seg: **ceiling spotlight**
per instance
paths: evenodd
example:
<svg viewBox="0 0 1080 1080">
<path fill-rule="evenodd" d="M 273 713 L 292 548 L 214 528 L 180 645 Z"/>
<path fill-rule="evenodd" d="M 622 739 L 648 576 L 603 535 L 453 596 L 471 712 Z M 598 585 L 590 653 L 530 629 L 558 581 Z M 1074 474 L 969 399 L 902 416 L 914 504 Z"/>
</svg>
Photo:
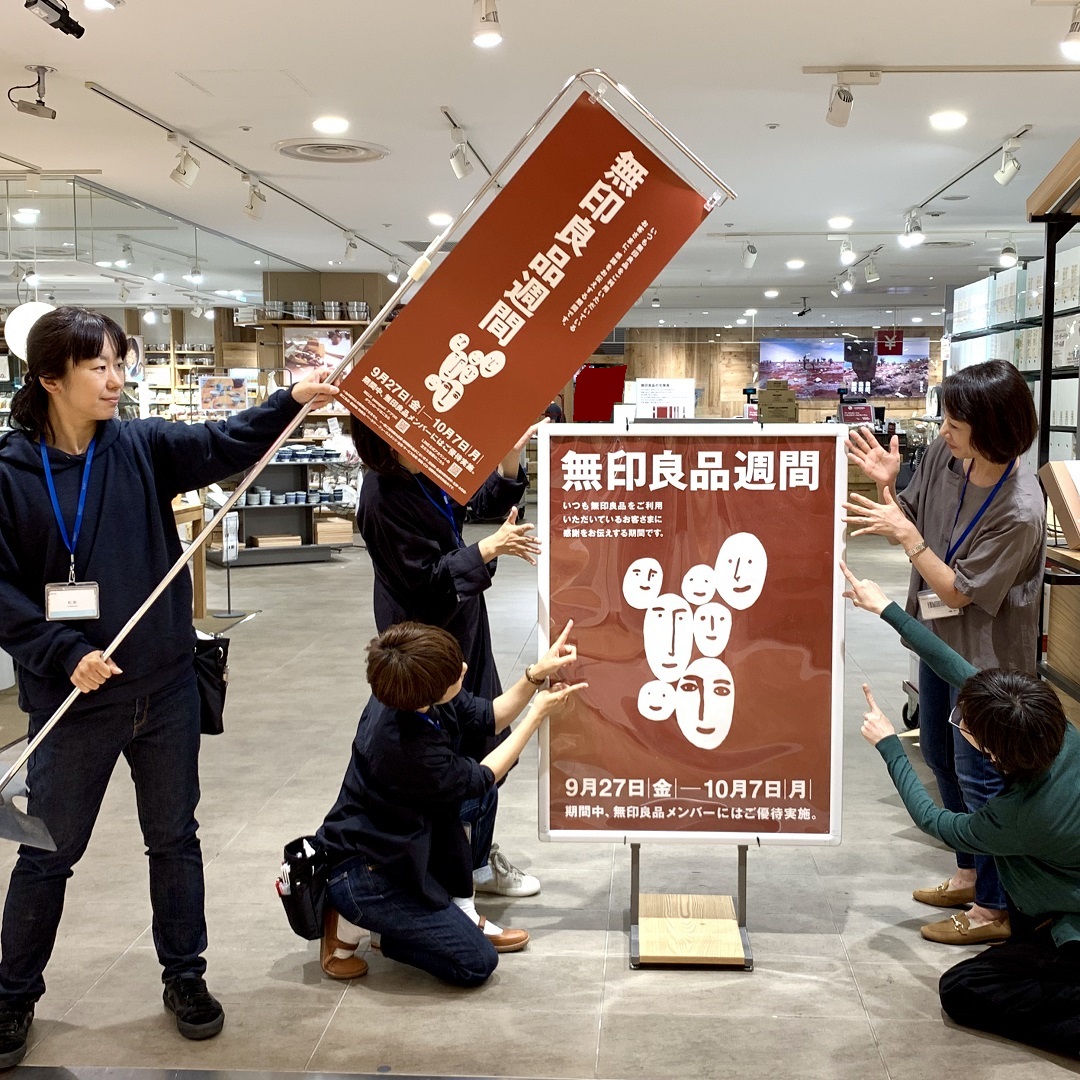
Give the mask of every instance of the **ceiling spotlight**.
<svg viewBox="0 0 1080 1080">
<path fill-rule="evenodd" d="M 967 115 L 954 110 L 946 110 L 930 115 L 930 124 L 935 130 L 944 131 L 951 131 L 958 130 L 967 124 Z"/>
<path fill-rule="evenodd" d="M 390 268 L 386 274 L 387 279 L 393 284 L 397 285 L 400 280 L 403 267 L 401 261 L 394 257 L 391 261 Z"/>
<path fill-rule="evenodd" d="M 428 215 L 428 220 L 431 225 L 440 228 L 447 226 L 453 221 L 453 216 L 445 212 L 434 212 Z"/>
<path fill-rule="evenodd" d="M 849 121 L 853 104 L 853 96 L 849 87 L 842 83 L 836 83 L 831 90 L 829 104 L 825 119 L 830 125 L 838 127 L 845 127 Z"/>
<path fill-rule="evenodd" d="M 197 178 L 201 167 L 200 162 L 192 156 L 188 146 L 176 132 L 169 132 L 167 140 L 180 146 L 176 164 L 169 177 L 180 186 L 190 189 Z"/>
<path fill-rule="evenodd" d="M 1021 145 L 1020 139 L 1008 139 L 1002 147 L 1002 160 L 1001 165 L 993 174 L 996 182 L 1002 186 L 1006 186 L 1015 178 L 1021 167 L 1016 155 Z M 1080 11 L 1080 4 L 1077 9 Z"/>
<path fill-rule="evenodd" d="M 456 126 L 451 128 L 451 135 L 454 142 L 454 147 L 449 156 L 450 164 L 457 179 L 464 179 L 473 172 L 473 165 L 469 157 L 466 137 L 462 129 Z"/>
<path fill-rule="evenodd" d="M 922 231 L 921 220 L 917 210 L 911 210 L 906 214 L 904 232 L 898 236 L 898 241 L 902 247 L 911 248 L 921 245 L 924 241 L 925 237 Z"/>
<path fill-rule="evenodd" d="M 192 309 L 192 316 L 195 318 L 199 318 L 204 315 L 205 309 L 201 303 L 196 302 Z"/>
<path fill-rule="evenodd" d="M 242 211 L 252 220 L 260 220 L 264 212 L 267 200 L 260 187 L 259 182 L 248 174 L 244 173 L 241 178 L 248 185 L 248 196 Z"/>
<path fill-rule="evenodd" d="M 839 259 L 841 264 L 845 266 L 851 266 L 856 260 L 857 256 L 849 239 L 844 239 L 841 244 Z"/>
<path fill-rule="evenodd" d="M 846 293 L 849 293 L 853 291 L 855 287 L 855 276 L 853 271 L 849 270 L 842 278 L 840 283 L 842 291 Z"/>
<path fill-rule="evenodd" d="M 350 125 L 346 118 L 329 115 L 316 118 L 312 123 L 313 129 L 318 133 L 326 135 L 335 136 L 344 134 L 348 129 Z"/>
<path fill-rule="evenodd" d="M 746 318 L 736 318 L 736 325 L 746 325 L 748 321 Z"/>
<path fill-rule="evenodd" d="M 171 324 L 172 319 L 171 310 L 167 307 L 163 306 L 161 309 L 161 321 L 165 324 Z"/>
<path fill-rule="evenodd" d="M 843 231 L 849 229 L 853 225 L 853 221 L 850 217 L 844 216 L 836 216 L 828 219 L 827 224 L 830 230 L 835 231 Z"/>
<path fill-rule="evenodd" d="M 50 25 L 64 33 L 78 39 L 83 36 L 85 29 L 71 17 L 67 5 L 57 0 L 25 0 L 24 7 Z"/>
<path fill-rule="evenodd" d="M 1018 261 L 1018 257 L 1016 245 L 1012 238 L 1008 238 L 1003 244 L 999 255 L 998 262 L 999 266 L 1006 268 L 1011 268 L 1016 266 Z"/>
<path fill-rule="evenodd" d="M 912 323 L 918 324 L 923 322 L 923 318 L 916 316 L 911 319 Z"/>
<path fill-rule="evenodd" d="M 37 169 L 28 169 L 24 183 L 25 189 L 28 194 L 38 194 L 40 191 L 40 186 L 42 178 L 41 170 Z"/>
<path fill-rule="evenodd" d="M 132 264 L 133 260 L 133 251 L 130 243 L 123 243 L 121 250 L 121 258 L 117 259 L 113 264 L 116 268 L 125 269 L 129 268 Z"/>
<path fill-rule="evenodd" d="M 356 261 L 358 257 L 359 245 L 358 237 L 352 231 L 345 231 L 344 236 L 345 242 L 344 261 L 352 263 Z"/>
<path fill-rule="evenodd" d="M 841 293 L 841 280 L 839 276 L 833 279 L 833 283 L 830 289 L 830 293 L 833 298 L 839 298 Z M 797 314 L 797 312 L 793 312 L 793 314 Z"/>
<path fill-rule="evenodd" d="M 165 281 L 166 275 L 162 269 L 155 267 L 152 274 L 152 280 L 159 283 L 163 283 Z"/>
<path fill-rule="evenodd" d="M 789 270 L 799 270 L 805 267 L 805 261 L 798 258 L 789 259 L 785 264 Z"/>
<path fill-rule="evenodd" d="M 215 320 L 215 308 L 207 306 L 203 313 L 203 318 L 209 321 Z"/>
<path fill-rule="evenodd" d="M 754 244 L 747 242 L 743 249 L 742 260 L 743 268 L 749 270 L 754 266 L 758 255 L 758 250 Z"/>
<path fill-rule="evenodd" d="M 36 270 L 32 269 L 25 274 L 22 279 L 22 284 L 32 289 L 37 289 L 40 284 L 40 277 Z"/>
<path fill-rule="evenodd" d="M 652 308 L 659 308 L 661 305 L 661 301 L 659 295 L 655 294 L 652 298 L 651 303 Z"/>
<path fill-rule="evenodd" d="M 743 312 L 744 316 L 749 317 L 755 317 L 758 313 L 758 309 L 754 308 L 748 308 Z"/>
<path fill-rule="evenodd" d="M 764 291 L 764 297 L 768 299 L 776 299 L 779 295 L 779 291 L 775 289 L 769 289 Z"/>
<path fill-rule="evenodd" d="M 155 325 L 158 321 L 158 314 L 154 308 L 150 307 L 145 312 L 142 317 L 144 322 L 148 325 Z"/>
<path fill-rule="evenodd" d="M 864 265 L 864 274 L 866 283 L 871 284 L 880 280 L 880 276 L 876 266 L 876 262 L 873 258 L 869 258 Z"/>
<path fill-rule="evenodd" d="M 473 0 L 473 25 L 472 36 L 474 44 L 481 48 L 491 48 L 500 44 L 503 40 L 497 7 L 496 0 Z"/>
<path fill-rule="evenodd" d="M 202 284 L 204 280 L 204 276 L 197 262 L 188 274 L 182 275 L 183 280 L 187 281 L 191 284 L 197 286 Z"/>
<path fill-rule="evenodd" d="M 129 291 L 125 282 L 121 282 L 119 286 L 118 297 L 118 302 L 122 305 L 126 303 L 129 297 Z"/>
<path fill-rule="evenodd" d="M 118 5 L 122 5 L 125 0 L 84 0 L 84 5 L 86 9 L 92 11 L 115 10 Z"/>
<path fill-rule="evenodd" d="M 1064 57 L 1071 62 L 1080 62 L 1080 3 L 1076 3 L 1073 11 L 1068 32 L 1060 44 L 1060 48 Z"/>
<path fill-rule="evenodd" d="M 807 300 L 808 298 L 804 296 L 802 299 L 802 306 L 801 310 L 795 310 L 791 313 L 799 317 L 804 317 L 812 311 L 812 308 L 808 305 Z"/>
</svg>

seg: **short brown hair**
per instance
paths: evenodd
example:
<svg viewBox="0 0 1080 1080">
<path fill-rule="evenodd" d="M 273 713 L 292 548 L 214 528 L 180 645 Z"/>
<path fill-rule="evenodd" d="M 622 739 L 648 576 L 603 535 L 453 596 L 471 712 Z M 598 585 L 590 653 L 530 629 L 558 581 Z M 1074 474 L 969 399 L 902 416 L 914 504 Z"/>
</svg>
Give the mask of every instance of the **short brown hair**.
<svg viewBox="0 0 1080 1080">
<path fill-rule="evenodd" d="M 462 676 L 463 656 L 458 642 L 451 634 L 439 628 L 414 622 L 402 622 L 391 627 L 368 644 L 367 679 L 374 696 L 386 706 L 403 710 L 414 710 L 428 707 L 439 701 Z"/>
<path fill-rule="evenodd" d="M 1013 780 L 1033 780 L 1050 768 L 1062 748 L 1068 722 L 1056 693 L 1048 684 L 1034 676 L 1013 670 L 987 669 L 971 677 L 961 689 L 957 702 L 963 722 L 973 738 L 993 759 L 1002 775 Z"/>
<path fill-rule="evenodd" d="M 1014 366 L 1002 360 L 991 360 L 961 369 L 946 378 L 941 386 L 943 407 L 950 417 L 971 426 L 970 442 L 973 448 L 995 464 L 1005 464 L 1027 452 L 1039 431 L 1032 393 L 1025 379 Z"/>
</svg>

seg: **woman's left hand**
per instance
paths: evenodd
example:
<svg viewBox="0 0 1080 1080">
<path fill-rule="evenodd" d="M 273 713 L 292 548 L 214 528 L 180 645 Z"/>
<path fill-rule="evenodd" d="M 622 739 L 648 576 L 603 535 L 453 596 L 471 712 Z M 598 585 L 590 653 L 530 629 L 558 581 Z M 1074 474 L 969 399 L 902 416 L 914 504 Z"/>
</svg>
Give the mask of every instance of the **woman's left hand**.
<svg viewBox="0 0 1080 1080">
<path fill-rule="evenodd" d="M 339 393 L 339 389 L 336 385 L 325 382 L 329 372 L 325 370 L 313 372 L 300 381 L 293 384 L 291 388 L 292 397 L 297 403 L 302 405 L 313 400 L 320 404 L 328 402 Z"/>
<path fill-rule="evenodd" d="M 864 715 L 861 731 L 862 736 L 874 747 L 883 739 L 895 734 L 895 729 L 890 720 L 883 715 L 879 709 L 868 685 L 864 683 L 862 687 L 869 709 Z"/>
<path fill-rule="evenodd" d="M 548 678 L 554 675 L 567 665 L 575 662 L 577 658 L 576 646 L 566 643 L 573 625 L 571 619 L 557 638 L 539 661 L 532 665 L 531 672 L 534 678 Z"/>
<path fill-rule="evenodd" d="M 843 504 L 849 516 L 844 518 L 844 522 L 861 526 L 850 535 L 857 536 L 866 534 L 881 535 L 908 548 L 918 543 L 917 529 L 896 502 L 890 489 L 886 488 L 884 492 L 885 503 L 877 503 L 857 493 L 851 494 L 850 501 Z"/>
</svg>

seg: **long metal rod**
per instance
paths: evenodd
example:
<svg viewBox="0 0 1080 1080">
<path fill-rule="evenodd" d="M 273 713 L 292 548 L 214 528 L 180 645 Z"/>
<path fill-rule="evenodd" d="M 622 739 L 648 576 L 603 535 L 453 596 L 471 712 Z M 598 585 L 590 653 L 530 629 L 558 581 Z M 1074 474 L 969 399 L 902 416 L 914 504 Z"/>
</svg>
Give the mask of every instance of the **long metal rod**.
<svg viewBox="0 0 1080 1080">
<path fill-rule="evenodd" d="M 1025 124 L 1001 143 L 967 168 L 949 180 L 921 202 L 915 205 L 917 209 L 924 209 L 931 202 L 939 197 L 945 192 L 1003 152 L 1007 142 L 1020 139 L 1032 129 L 1032 125 Z"/>
<path fill-rule="evenodd" d="M 571 87 L 580 82 L 589 90 L 585 77 L 592 76 L 607 83 L 671 141 L 729 197 L 736 197 L 735 193 L 673 133 L 637 101 L 627 89 L 598 68 L 580 72 L 569 79 L 464 208 L 413 264 L 395 291 L 326 380 L 336 382 L 405 294 L 428 271 L 432 259 L 450 235 L 494 185 Z M 279 435 L 152 592 L 103 651 L 103 658 L 108 659 L 194 555 L 206 542 L 223 519 L 312 409 L 314 401 L 309 401 Z M 71 692 L 0 780 L 0 794 L 82 692 L 76 687 Z M 86 86 L 167 130 L 173 130 L 163 122 L 94 83 Z M 216 157 L 217 153 L 192 140 L 188 141 Z M 241 169 L 235 163 L 219 158 L 234 168 Z"/>
<path fill-rule="evenodd" d="M 269 190 L 298 206 L 343 232 L 348 232 L 364 243 L 391 258 L 397 257 L 393 252 L 339 222 L 297 196 L 273 183 L 262 179 L 256 170 L 249 169 L 202 142 L 183 133 L 160 118 L 93 81 L 86 81 L 83 86 L 91 91 L 166 131 L 180 136 L 190 145 L 237 172 L 248 175 L 257 180 L 260 186 Z"/>
</svg>

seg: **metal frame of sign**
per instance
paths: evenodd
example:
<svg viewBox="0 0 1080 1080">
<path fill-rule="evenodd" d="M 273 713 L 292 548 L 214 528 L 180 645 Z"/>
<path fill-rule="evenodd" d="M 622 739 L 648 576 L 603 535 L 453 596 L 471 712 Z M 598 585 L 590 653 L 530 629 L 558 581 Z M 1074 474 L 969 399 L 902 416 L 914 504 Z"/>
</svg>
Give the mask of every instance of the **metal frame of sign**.
<svg viewBox="0 0 1080 1080">
<path fill-rule="evenodd" d="M 622 843 L 664 842 L 751 845 L 837 845 L 841 840 L 844 681 L 845 659 L 843 580 L 838 564 L 846 549 L 842 504 L 847 498 L 847 460 L 843 445 L 846 428 L 801 424 L 738 424 L 700 421 L 675 424 L 567 424 L 541 427 L 538 433 L 537 534 L 544 542 L 538 568 L 539 654 L 551 645 L 550 605 L 551 442 L 582 436 L 618 437 L 680 438 L 715 435 L 725 437 L 770 437 L 835 439 L 834 498 L 831 674 L 830 775 L 829 826 L 827 833 L 779 833 L 743 831 L 696 832 L 624 829 L 552 829 L 550 824 L 552 752 L 549 721 L 542 725 L 539 738 L 540 752 L 538 775 L 539 833 L 541 840 Z"/>
</svg>

